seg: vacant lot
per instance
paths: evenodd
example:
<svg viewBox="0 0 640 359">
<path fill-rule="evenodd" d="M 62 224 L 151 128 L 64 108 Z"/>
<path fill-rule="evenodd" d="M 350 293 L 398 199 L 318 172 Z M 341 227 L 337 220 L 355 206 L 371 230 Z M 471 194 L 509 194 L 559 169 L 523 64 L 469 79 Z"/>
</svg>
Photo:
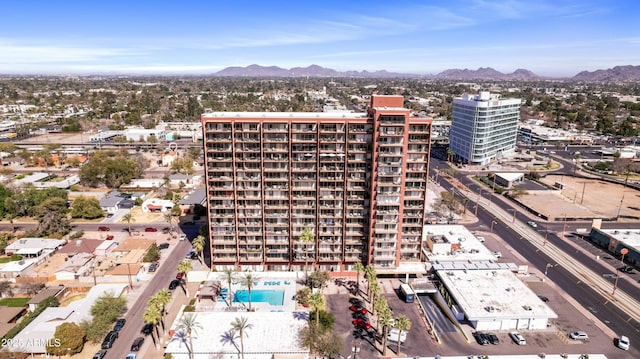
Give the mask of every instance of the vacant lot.
<svg viewBox="0 0 640 359">
<path fill-rule="evenodd" d="M 630 188 L 594 179 L 588 179 L 556 175 L 548 175 L 540 180 L 544 183 L 552 186 L 557 182 L 564 183 L 564 188 L 560 190 L 529 191 L 528 195 L 522 196 L 519 201 L 540 213 L 549 217 L 559 219 L 566 217 L 571 218 L 616 218 L 619 212 L 620 220 L 628 219 L 635 220 L 640 219 L 640 193 Z"/>
</svg>

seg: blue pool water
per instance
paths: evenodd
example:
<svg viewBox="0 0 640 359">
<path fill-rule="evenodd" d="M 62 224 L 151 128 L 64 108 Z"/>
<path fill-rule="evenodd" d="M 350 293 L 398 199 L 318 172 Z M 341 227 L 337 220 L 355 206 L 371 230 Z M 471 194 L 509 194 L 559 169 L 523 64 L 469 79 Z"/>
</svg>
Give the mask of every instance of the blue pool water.
<svg viewBox="0 0 640 359">
<path fill-rule="evenodd" d="M 275 306 L 282 306 L 284 302 L 284 290 L 251 290 L 251 302 L 265 302 Z M 247 290 L 237 290 L 234 295 L 233 302 L 241 302 L 248 303 L 249 299 L 248 292 Z"/>
</svg>

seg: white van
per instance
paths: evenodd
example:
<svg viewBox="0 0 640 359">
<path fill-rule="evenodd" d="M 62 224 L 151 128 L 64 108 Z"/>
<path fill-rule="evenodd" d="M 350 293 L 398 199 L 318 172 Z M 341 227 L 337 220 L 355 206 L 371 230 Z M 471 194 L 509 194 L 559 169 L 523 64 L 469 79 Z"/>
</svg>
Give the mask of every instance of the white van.
<svg viewBox="0 0 640 359">
<path fill-rule="evenodd" d="M 391 328 L 388 334 L 387 338 L 389 341 L 396 342 L 400 341 L 400 343 L 404 343 L 406 339 L 407 333 L 406 331 L 402 331 L 401 336 L 400 334 L 400 330 L 396 328 Z"/>
</svg>

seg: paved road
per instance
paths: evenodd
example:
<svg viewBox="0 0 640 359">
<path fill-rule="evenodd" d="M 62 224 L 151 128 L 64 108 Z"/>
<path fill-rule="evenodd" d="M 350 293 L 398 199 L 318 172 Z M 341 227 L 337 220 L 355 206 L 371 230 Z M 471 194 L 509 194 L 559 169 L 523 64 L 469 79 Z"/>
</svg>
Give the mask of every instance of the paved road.
<svg viewBox="0 0 640 359">
<path fill-rule="evenodd" d="M 171 279 L 175 277 L 177 265 L 191 248 L 190 241 L 179 241 L 170 255 L 161 263 L 152 280 L 145 284 L 143 284 L 144 288 L 138 288 L 135 290 L 142 290 L 135 303 L 129 303 L 129 309 L 125 316 L 127 323 L 120 333 L 112 348 L 108 350 L 106 359 L 124 358 L 130 351 L 130 347 L 134 339 L 139 336 L 142 336 L 140 332 L 144 324 L 142 317 L 149 298 L 160 290 L 167 287 Z M 144 342 L 151 342 L 151 338 L 147 337 Z M 165 325 L 171 325 L 171 323 L 165 323 Z M 145 347 L 150 345 L 145 343 Z"/>
</svg>

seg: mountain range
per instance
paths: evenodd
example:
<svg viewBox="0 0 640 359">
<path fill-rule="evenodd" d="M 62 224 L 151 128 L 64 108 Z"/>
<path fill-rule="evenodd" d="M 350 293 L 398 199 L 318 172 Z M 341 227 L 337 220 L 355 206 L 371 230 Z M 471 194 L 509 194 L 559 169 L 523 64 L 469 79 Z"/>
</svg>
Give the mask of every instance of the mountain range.
<svg viewBox="0 0 640 359">
<path fill-rule="evenodd" d="M 368 78 L 417 78 L 459 80 L 516 80 L 525 81 L 559 79 L 589 82 L 617 82 L 640 81 L 640 66 L 629 65 L 625 66 L 617 66 L 613 68 L 593 71 L 583 71 L 572 77 L 566 78 L 555 78 L 540 76 L 526 69 L 518 69 L 511 73 L 502 73 L 490 67 L 480 68 L 476 70 L 464 69 L 449 69 L 434 75 L 425 75 L 389 72 L 384 70 L 371 72 L 367 71 L 340 71 L 316 65 L 311 65 L 307 67 L 296 67 L 289 69 L 273 66 L 262 66 L 254 64 L 246 67 L 228 67 L 211 75 L 218 77 L 345 77 Z"/>
</svg>

